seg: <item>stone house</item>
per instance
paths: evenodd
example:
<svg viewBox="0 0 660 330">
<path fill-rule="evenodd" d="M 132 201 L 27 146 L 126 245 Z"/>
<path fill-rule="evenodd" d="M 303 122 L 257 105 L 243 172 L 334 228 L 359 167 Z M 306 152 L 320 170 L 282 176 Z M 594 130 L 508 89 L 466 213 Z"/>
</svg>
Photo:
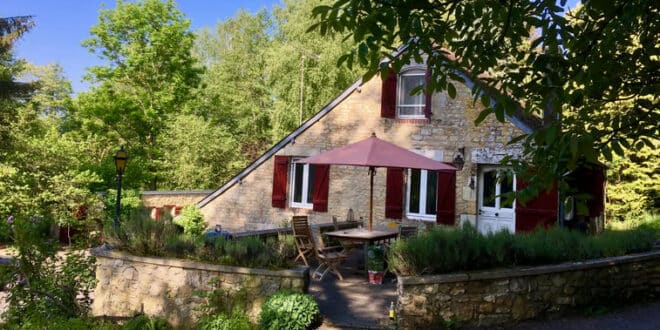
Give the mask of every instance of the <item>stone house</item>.
<svg viewBox="0 0 660 330">
<path fill-rule="evenodd" d="M 210 227 L 219 224 L 231 231 L 239 231 L 272 228 L 284 225 L 295 215 L 308 215 L 311 223 L 327 223 L 335 216 L 342 220 L 351 209 L 356 218 L 368 218 L 369 178 L 367 168 L 344 166 L 317 166 L 294 163 L 296 159 L 362 140 L 375 133 L 377 137 L 437 160 L 464 165 L 455 175 L 440 175 L 432 171 L 378 168 L 374 183 L 374 224 L 378 225 L 394 219 L 420 224 L 437 223 L 452 225 L 469 222 L 484 232 L 503 229 L 513 232 L 531 230 L 537 226 L 555 223 L 558 212 L 558 199 L 556 191 L 544 194 L 524 206 L 499 199 L 499 194 L 521 187 L 515 176 L 510 180 L 498 181 L 501 171 L 507 170 L 498 163 L 506 155 L 520 155 L 522 148 L 519 144 L 506 145 L 511 138 L 538 129 L 541 124 L 541 119 L 522 115 L 507 117 L 503 124 L 491 116 L 475 128 L 473 123 L 483 108 L 479 102 L 473 102 L 469 89 L 479 81 L 464 75 L 465 84 L 456 83 L 456 97 L 451 99 L 446 92 L 441 93 L 410 95 L 411 89 L 424 83 L 426 76 L 426 65 L 413 64 L 404 67 L 398 74 L 391 74 L 384 80 L 377 75 L 368 81 L 358 80 L 323 108 L 216 190 L 197 203 Z M 596 190 L 602 203 L 604 183 L 601 175 Z M 602 219 L 602 205 L 593 208 L 593 217 Z"/>
</svg>

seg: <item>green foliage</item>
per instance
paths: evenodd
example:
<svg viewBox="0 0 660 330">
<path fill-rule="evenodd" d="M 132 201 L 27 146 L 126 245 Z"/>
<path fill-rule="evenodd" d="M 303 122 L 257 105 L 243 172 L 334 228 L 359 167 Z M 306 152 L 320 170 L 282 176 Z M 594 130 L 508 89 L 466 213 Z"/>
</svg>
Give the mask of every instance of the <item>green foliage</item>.
<svg viewBox="0 0 660 330">
<path fill-rule="evenodd" d="M 90 50 L 98 54 L 105 64 L 91 68 L 87 79 L 95 84 L 90 91 L 79 95 L 77 119 L 88 132 L 109 135 L 116 145 L 125 144 L 131 160 L 126 175 L 133 178 L 128 184 L 139 187 L 150 182 L 154 190 L 158 181 L 158 161 L 163 151 L 156 141 L 173 115 L 185 109 L 188 103 L 194 96 L 193 89 L 198 86 L 202 69 L 198 67 L 191 53 L 194 36 L 189 30 L 190 23 L 176 7 L 174 1 L 145 0 L 134 3 L 118 1 L 114 9 L 100 9 L 98 23 L 90 29 L 92 37 L 82 43 Z"/>
<path fill-rule="evenodd" d="M 318 305 L 312 296 L 300 293 L 283 291 L 275 294 L 267 298 L 263 304 L 259 320 L 260 327 L 263 329 L 288 329 L 297 330 L 314 329 L 319 327 L 322 321 L 322 317 Z"/>
<path fill-rule="evenodd" d="M 125 322 L 121 328 L 123 330 L 168 330 L 172 328 L 166 320 L 154 317 L 150 317 L 142 315 Z"/>
<path fill-rule="evenodd" d="M 615 256 L 651 250 L 658 230 L 646 225 L 626 231 L 607 231 L 597 236 L 587 236 L 579 232 L 557 227 L 546 230 L 540 229 L 530 233 L 513 234 L 503 231 L 486 235 L 481 234 L 472 226 L 467 225 L 456 229 L 447 229 L 439 228 L 428 231 L 418 236 L 395 242 L 388 253 L 389 268 L 403 275 L 438 274 L 442 273 L 524 265 L 528 266 Z"/>
<path fill-rule="evenodd" d="M 228 240 L 222 237 L 218 237 L 208 246 L 204 250 L 203 260 L 209 260 L 220 264 L 238 266 L 257 268 L 288 268 L 293 265 L 292 261 L 295 254 L 295 244 L 290 236 L 284 236 L 277 239 L 270 238 L 264 241 L 258 237 L 252 236 L 234 240 Z"/>
<path fill-rule="evenodd" d="M 2 282 L 9 283 L 8 308 L 4 316 L 8 324 L 21 325 L 31 320 L 58 318 L 69 318 L 87 315 L 91 303 L 90 294 L 95 285 L 94 257 L 86 254 L 84 250 L 67 250 L 63 253 L 57 253 L 57 244 L 50 237 L 49 229 L 52 223 L 47 217 L 33 216 L 29 218 L 17 217 L 14 223 L 14 235 L 17 252 L 15 267 L 9 268 L 10 272 L 4 272 Z"/>
<path fill-rule="evenodd" d="M 566 1 L 544 1 L 494 2 L 486 0 L 466 1 L 392 1 L 336 0 L 330 5 L 319 5 L 312 12 L 317 21 L 310 29 L 331 36 L 338 34 L 356 42 L 338 61 L 350 67 L 357 63 L 367 66 L 365 81 L 379 73 L 383 76 L 392 68 L 395 72 L 411 62 L 426 62 L 431 69 L 427 89 L 454 95 L 452 85 L 464 81 L 461 71 L 472 77 L 487 77 L 472 86 L 471 92 L 475 102 L 483 94 L 493 95 L 495 102 L 482 98 L 485 107 L 475 123 L 480 123 L 493 113 L 498 121 L 523 113 L 531 122 L 540 122 L 541 116 L 546 118 L 543 127 L 522 136 L 523 157 L 515 159 L 506 156 L 502 164 L 512 163 L 517 173 L 529 173 L 524 169 L 535 168 L 530 188 L 536 192 L 560 182 L 564 174 L 576 169 L 583 162 L 594 163 L 601 157 L 610 161 L 613 154 L 624 155 L 627 150 L 645 145 L 652 148 L 660 133 L 657 91 L 652 87 L 658 76 L 656 51 L 658 38 L 657 7 L 653 0 L 627 1 L 586 1 L 567 13 Z M 405 52 L 394 52 L 405 47 Z"/>
<path fill-rule="evenodd" d="M 110 222 L 104 228 L 104 237 L 114 248 L 128 252 L 135 255 L 181 258 L 187 258 L 204 262 L 243 267 L 275 269 L 290 268 L 293 264 L 293 256 L 295 256 L 295 246 L 293 240 L 289 237 L 285 237 L 263 241 L 257 237 L 248 237 L 232 240 L 219 237 L 210 241 L 206 241 L 203 236 L 193 236 L 179 232 L 177 226 L 167 219 L 157 221 L 150 218 L 147 210 L 143 208 L 132 212 L 129 217 L 122 221 L 120 227 L 116 231 Z"/>
<path fill-rule="evenodd" d="M 105 330 L 109 330 L 120 329 L 120 326 L 110 323 L 97 320 L 87 317 L 79 317 L 71 318 L 61 317 L 49 318 L 39 315 L 32 315 L 27 317 L 23 323 L 19 325 L 17 324 L 5 324 L 6 329 L 23 329 L 27 330 L 32 329 L 72 330 L 86 330 L 90 329 Z"/>
<path fill-rule="evenodd" d="M 240 330 L 256 328 L 250 321 L 245 312 L 248 305 L 248 299 L 246 286 L 249 285 L 244 283 L 239 290 L 231 292 L 223 289 L 218 278 L 213 278 L 208 282 L 212 289 L 195 292 L 195 295 L 205 300 L 205 304 L 199 309 L 204 314 L 197 326 L 197 329 L 225 329 L 229 330 L 238 329 Z"/>
<path fill-rule="evenodd" d="M 104 227 L 104 236 L 107 242 L 115 248 L 126 251 L 132 254 L 139 255 L 164 256 L 168 254 L 167 246 L 172 244 L 172 239 L 178 235 L 176 227 L 172 224 L 165 221 L 156 221 L 150 218 L 149 212 L 146 208 L 142 207 L 130 212 L 129 216 L 121 221 L 119 228 L 115 228 L 111 223 L 107 223 Z"/>
<path fill-rule="evenodd" d="M 619 231 L 623 231 L 628 230 L 635 229 L 639 227 L 645 227 L 656 231 L 656 239 L 660 239 L 660 214 L 647 214 L 640 218 L 627 221 L 608 221 L 606 228 L 610 230 Z"/>
<path fill-rule="evenodd" d="M 197 206 L 193 205 L 186 205 L 181 211 L 180 215 L 174 219 L 174 223 L 182 227 L 185 234 L 195 237 L 201 235 L 206 227 L 206 223 L 204 221 L 204 217 L 200 210 Z"/>
<path fill-rule="evenodd" d="M 162 189 L 207 189 L 216 188 L 221 183 L 226 181 L 240 169 L 245 163 L 244 155 L 238 151 L 240 146 L 235 136 L 226 125 L 219 125 L 198 115 L 188 114 L 176 114 L 166 124 L 166 128 L 158 138 L 157 143 L 167 152 L 163 153 L 159 165 L 161 176 L 168 179 L 162 185 Z"/>
<path fill-rule="evenodd" d="M 384 271 L 385 263 L 385 252 L 383 247 L 379 245 L 372 245 L 368 247 L 367 258 L 367 269 L 371 271 Z"/>
<path fill-rule="evenodd" d="M 317 33 L 306 33 L 307 27 L 312 23 L 310 15 L 311 9 L 320 2 L 316 0 L 287 1 L 270 12 L 264 10 L 254 14 L 240 11 L 233 17 L 221 22 L 212 29 L 205 28 L 200 31 L 195 47 L 196 57 L 208 67 L 202 82 L 207 87 L 199 92 L 204 95 L 199 100 L 198 112 L 233 136 L 239 144 L 241 152 L 234 156 L 233 160 L 239 162 L 255 158 L 273 142 L 279 140 L 320 109 L 354 81 L 359 75 L 355 69 L 339 68 L 335 66 L 338 56 L 349 49 L 351 42 L 342 40 L 340 36 L 322 36 Z M 323 5 L 329 0 L 322 0 Z"/>
<path fill-rule="evenodd" d="M 660 214 L 660 173 L 656 170 L 660 162 L 660 140 L 653 140 L 654 147 L 645 146 L 638 150 L 627 150 L 626 155 L 622 156 L 615 155 L 608 163 L 607 179 L 608 183 L 607 190 L 607 204 L 606 209 L 608 222 L 640 222 L 646 213 Z"/>
<path fill-rule="evenodd" d="M 245 313 L 236 311 L 228 315 L 224 314 L 219 314 L 212 316 L 207 316 L 201 319 L 197 326 L 197 329 L 202 330 L 250 330 L 258 328 L 251 323 L 249 319 Z"/>
</svg>

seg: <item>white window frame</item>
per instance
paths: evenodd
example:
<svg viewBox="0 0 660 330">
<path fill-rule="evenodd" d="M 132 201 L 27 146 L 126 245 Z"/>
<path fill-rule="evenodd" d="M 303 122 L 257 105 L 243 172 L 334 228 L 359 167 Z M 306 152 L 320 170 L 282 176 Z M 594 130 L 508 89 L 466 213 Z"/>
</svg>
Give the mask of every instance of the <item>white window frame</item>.
<svg viewBox="0 0 660 330">
<path fill-rule="evenodd" d="M 495 194 L 494 198 L 495 206 L 487 206 L 483 205 L 484 199 L 484 185 L 479 183 L 478 208 L 488 209 L 496 211 L 503 210 L 501 209 L 515 211 L 516 202 L 514 198 L 511 207 L 502 207 L 502 203 L 501 188 L 502 183 L 500 181 L 501 176 L 503 171 L 511 171 L 511 169 L 509 168 L 497 166 L 486 166 L 479 172 L 479 182 L 482 183 L 484 182 L 484 174 L 487 172 L 496 171 L 496 177 Z M 512 191 L 516 192 L 517 177 L 514 172 L 512 180 Z"/>
<path fill-rule="evenodd" d="M 405 76 L 420 76 L 425 77 L 426 71 L 424 67 L 411 67 L 400 73 L 397 82 L 396 116 L 400 119 L 425 119 L 424 108 L 426 106 L 425 97 L 422 98 L 422 104 L 404 104 L 401 103 L 404 98 L 406 92 L 402 90 L 402 81 Z M 402 107 L 418 107 L 421 105 L 422 111 L 420 114 L 412 115 L 404 115 L 399 112 Z M 422 91 L 422 93 L 417 95 L 424 95 Z M 414 88 L 418 86 L 414 86 Z"/>
<path fill-rule="evenodd" d="M 426 211 L 427 185 L 428 175 L 428 170 L 420 170 L 420 198 L 419 213 L 414 213 L 410 212 L 411 181 L 411 177 L 412 170 L 408 169 L 407 171 L 406 194 L 406 218 L 427 221 L 431 221 L 435 222 L 437 218 L 436 214 L 427 214 Z M 437 204 L 436 206 L 436 212 L 437 214 Z"/>
<path fill-rule="evenodd" d="M 294 162 L 297 160 L 302 158 L 294 158 L 291 164 L 289 173 L 290 181 L 289 179 L 290 203 L 290 207 L 295 208 L 313 209 L 313 203 L 308 203 L 309 179 L 309 174 L 310 164 L 301 164 Z M 295 179 L 296 165 L 303 165 L 303 173 L 302 192 L 301 196 L 302 202 L 294 202 L 295 190 Z"/>
</svg>

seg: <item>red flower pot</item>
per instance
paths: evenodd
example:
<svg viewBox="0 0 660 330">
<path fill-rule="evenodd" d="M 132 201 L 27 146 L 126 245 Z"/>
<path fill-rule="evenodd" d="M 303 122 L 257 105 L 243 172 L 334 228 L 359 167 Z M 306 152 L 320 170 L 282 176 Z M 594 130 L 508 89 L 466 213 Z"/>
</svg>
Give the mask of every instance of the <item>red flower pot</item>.
<svg viewBox="0 0 660 330">
<path fill-rule="evenodd" d="M 368 273 L 369 279 L 369 283 L 372 284 L 382 284 L 382 283 L 384 272 L 380 271 L 373 271 L 369 270 Z"/>
</svg>

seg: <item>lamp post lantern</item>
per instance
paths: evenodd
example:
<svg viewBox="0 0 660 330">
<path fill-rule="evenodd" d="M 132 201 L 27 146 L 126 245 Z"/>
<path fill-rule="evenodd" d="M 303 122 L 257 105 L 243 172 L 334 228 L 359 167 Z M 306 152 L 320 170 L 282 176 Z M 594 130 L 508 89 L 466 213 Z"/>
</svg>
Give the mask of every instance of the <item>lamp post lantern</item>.
<svg viewBox="0 0 660 330">
<path fill-rule="evenodd" d="M 115 215 L 114 224 L 115 230 L 118 229 L 119 225 L 120 204 L 121 198 L 121 188 L 122 176 L 124 172 L 126 165 L 128 157 L 123 145 L 117 152 L 114 157 L 114 161 L 116 169 L 117 175 L 117 194 L 115 210 Z"/>
</svg>

